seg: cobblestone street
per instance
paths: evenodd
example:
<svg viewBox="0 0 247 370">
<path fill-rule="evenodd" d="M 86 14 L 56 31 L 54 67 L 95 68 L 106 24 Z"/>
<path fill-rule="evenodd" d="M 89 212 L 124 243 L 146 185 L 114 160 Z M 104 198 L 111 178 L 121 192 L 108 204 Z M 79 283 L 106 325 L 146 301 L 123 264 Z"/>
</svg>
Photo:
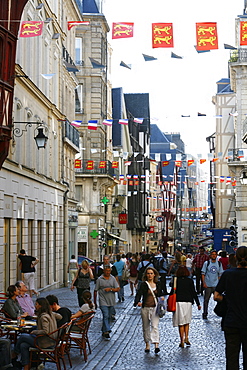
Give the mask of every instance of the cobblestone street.
<svg viewBox="0 0 247 370">
<path fill-rule="evenodd" d="M 140 308 L 133 308 L 133 298 L 130 294 L 129 285 L 125 289 L 125 301 L 121 303 L 116 303 L 116 320 L 112 325 L 112 330 L 110 342 L 101 338 L 101 326 L 102 320 L 100 308 L 98 309 L 90 327 L 89 336 L 92 352 L 88 357 L 88 361 L 86 364 L 80 355 L 78 350 L 72 349 L 72 356 L 73 370 L 80 370 L 84 369 L 93 370 L 108 370 L 112 369 L 121 370 L 139 369 L 146 370 L 154 369 L 157 370 L 161 369 L 178 370 L 188 369 L 213 370 L 225 370 L 224 340 L 224 336 L 220 326 L 221 319 L 214 314 L 213 309 L 215 303 L 212 299 L 210 300 L 208 320 L 202 320 L 202 310 L 198 311 L 196 305 L 193 306 L 193 318 L 190 327 L 189 339 L 191 343 L 191 347 L 179 348 L 179 342 L 178 328 L 173 328 L 172 323 L 172 313 L 167 313 L 160 321 L 160 346 L 161 352 L 156 356 L 152 347 L 149 355 L 144 352 L 145 345 L 143 341 Z M 48 294 L 55 294 L 59 299 L 59 305 L 69 307 L 73 313 L 78 310 L 76 292 L 71 292 L 69 288 L 63 288 L 46 292 L 42 292 L 40 296 L 45 296 Z M 47 364 L 45 369 L 56 369 L 53 365 Z M 94 288 L 94 283 L 91 283 L 91 293 Z M 203 304 L 203 297 L 200 297 L 201 305 Z"/>
</svg>

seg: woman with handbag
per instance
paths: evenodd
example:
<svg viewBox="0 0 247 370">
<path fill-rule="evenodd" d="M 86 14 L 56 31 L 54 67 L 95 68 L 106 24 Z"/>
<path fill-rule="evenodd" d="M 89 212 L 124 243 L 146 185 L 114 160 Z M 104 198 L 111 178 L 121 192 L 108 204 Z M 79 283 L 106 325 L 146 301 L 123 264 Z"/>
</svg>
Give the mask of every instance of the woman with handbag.
<svg viewBox="0 0 247 370">
<path fill-rule="evenodd" d="M 72 292 L 75 286 L 76 286 L 77 291 L 78 301 L 80 307 L 85 303 L 82 297 L 82 293 L 86 290 L 90 290 L 90 281 L 94 279 L 93 273 L 91 269 L 87 260 L 83 260 L 81 266 L 78 270 L 75 277 L 72 282 L 71 288 Z"/>
<path fill-rule="evenodd" d="M 146 345 L 145 350 L 146 354 L 150 352 L 150 342 L 155 344 L 155 352 L 156 354 L 160 352 L 159 345 L 159 332 L 158 328 L 159 320 L 159 316 L 156 314 L 157 298 L 162 295 L 162 288 L 158 280 L 159 275 L 157 270 L 152 267 L 148 267 L 145 271 L 143 275 L 143 281 L 140 286 L 136 294 L 134 303 L 134 307 L 138 306 L 142 307 L 141 312 L 143 331 L 144 340 Z M 142 297 L 142 303 L 140 301 Z"/>
<path fill-rule="evenodd" d="M 191 321 L 192 315 L 192 305 L 195 300 L 199 311 L 201 308 L 200 303 L 197 295 L 195 289 L 193 280 L 189 278 L 190 274 L 188 270 L 185 266 L 179 266 L 174 279 L 176 282 L 176 309 L 173 313 L 173 325 L 174 327 L 178 326 L 179 329 L 180 341 L 179 347 L 184 348 L 184 343 L 189 346 L 190 344 L 188 337 L 189 331 L 189 325 Z M 171 295 L 173 292 L 172 288 Z"/>
</svg>

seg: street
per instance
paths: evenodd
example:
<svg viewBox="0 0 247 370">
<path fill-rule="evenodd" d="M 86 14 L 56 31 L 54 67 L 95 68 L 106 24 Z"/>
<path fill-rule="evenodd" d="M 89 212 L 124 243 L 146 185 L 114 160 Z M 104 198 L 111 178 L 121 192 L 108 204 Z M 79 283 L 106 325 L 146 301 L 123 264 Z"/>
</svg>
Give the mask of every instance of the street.
<svg viewBox="0 0 247 370">
<path fill-rule="evenodd" d="M 149 355 L 144 352 L 145 345 L 143 341 L 140 308 L 133 308 L 133 296 L 130 296 L 130 291 L 129 286 L 125 286 L 125 301 L 121 303 L 116 303 L 117 319 L 113 322 L 110 342 L 101 338 L 101 326 L 102 320 L 100 308 L 98 309 L 90 327 L 89 336 L 92 352 L 88 357 L 88 362 L 84 364 L 83 357 L 79 356 L 79 351 L 75 349 L 71 349 L 71 354 L 73 366 L 72 370 L 80 370 L 84 369 L 93 370 L 108 370 L 112 369 L 121 370 L 139 369 L 146 370 L 154 369 L 157 370 L 161 369 L 178 370 L 189 369 L 212 370 L 225 370 L 224 336 L 220 326 L 221 319 L 214 314 L 213 309 L 215 303 L 212 298 L 210 301 L 208 320 L 202 320 L 202 310 L 198 311 L 196 305 L 193 306 L 193 318 L 190 327 L 189 339 L 191 343 L 191 347 L 179 348 L 179 343 L 178 328 L 173 328 L 172 323 L 172 313 L 167 313 L 160 321 L 160 346 L 161 352 L 156 356 L 152 347 Z M 76 291 L 72 292 L 68 287 L 54 290 L 42 292 L 40 296 L 45 296 L 49 294 L 54 294 L 58 297 L 60 306 L 66 306 L 70 308 L 72 312 L 76 312 L 78 308 Z M 47 364 L 45 369 L 55 369 L 55 365 Z M 91 293 L 94 288 L 94 283 L 91 283 Z M 200 297 L 201 305 L 203 305 L 203 297 Z"/>
</svg>

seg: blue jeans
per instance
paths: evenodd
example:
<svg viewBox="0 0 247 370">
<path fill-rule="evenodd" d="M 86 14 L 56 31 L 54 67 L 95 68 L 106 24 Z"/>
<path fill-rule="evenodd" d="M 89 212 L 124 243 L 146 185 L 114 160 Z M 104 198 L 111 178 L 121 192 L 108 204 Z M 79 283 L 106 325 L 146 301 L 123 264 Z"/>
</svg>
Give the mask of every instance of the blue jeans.
<svg viewBox="0 0 247 370">
<path fill-rule="evenodd" d="M 120 287 L 120 289 L 117 293 L 118 295 L 118 299 L 121 300 L 124 296 L 124 288 L 123 283 L 122 276 L 118 276 L 119 283 Z"/>
<path fill-rule="evenodd" d="M 102 333 L 109 332 L 111 331 L 110 322 L 111 317 L 114 313 L 114 306 L 100 306 L 101 312 L 102 310 L 103 318 L 102 329 Z"/>
<path fill-rule="evenodd" d="M 21 356 L 21 361 L 23 366 L 28 365 L 29 363 L 29 349 L 30 347 L 34 347 L 34 338 L 37 336 L 28 334 L 22 334 L 18 339 L 14 349 L 15 352 L 19 354 L 20 352 Z"/>
</svg>

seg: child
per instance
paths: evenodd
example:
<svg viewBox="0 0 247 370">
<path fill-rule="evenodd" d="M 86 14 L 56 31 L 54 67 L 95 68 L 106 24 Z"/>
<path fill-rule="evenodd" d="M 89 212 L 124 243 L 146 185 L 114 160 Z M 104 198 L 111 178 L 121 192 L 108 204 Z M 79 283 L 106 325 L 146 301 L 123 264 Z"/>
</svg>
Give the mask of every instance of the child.
<svg viewBox="0 0 247 370">
<path fill-rule="evenodd" d="M 71 319 L 80 317 L 81 316 L 86 313 L 87 313 L 91 311 L 95 311 L 95 306 L 91 299 L 91 294 L 89 290 L 85 290 L 82 294 L 82 297 L 85 303 L 80 307 L 79 311 L 71 316 Z"/>
</svg>

